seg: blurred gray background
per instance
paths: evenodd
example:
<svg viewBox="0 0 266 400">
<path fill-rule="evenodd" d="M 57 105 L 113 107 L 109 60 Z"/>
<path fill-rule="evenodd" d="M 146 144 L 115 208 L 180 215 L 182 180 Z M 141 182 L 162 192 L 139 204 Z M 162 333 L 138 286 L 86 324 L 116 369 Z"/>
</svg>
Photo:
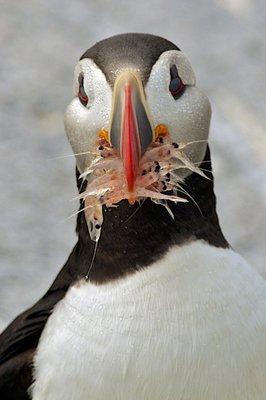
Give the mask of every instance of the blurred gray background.
<svg viewBox="0 0 266 400">
<path fill-rule="evenodd" d="M 72 153 L 64 133 L 62 120 L 64 109 L 72 97 L 72 83 L 73 69 L 80 55 L 96 41 L 114 34 L 130 31 L 147 32 L 164 36 L 179 45 L 190 60 L 197 76 L 198 84 L 208 95 L 213 107 L 213 115 L 210 140 L 215 177 L 215 187 L 221 224 L 226 236 L 234 248 L 239 252 L 259 271 L 266 276 L 265 256 L 266 212 L 265 204 L 266 192 L 265 178 L 266 160 L 266 105 L 265 101 L 266 81 L 266 13 L 265 0 L 181 0 L 90 1 L 86 0 L 66 1 L 0 0 L 0 117 L 1 121 L 0 166 L 1 185 L 0 250 L 1 255 L 0 276 L 0 330 L 20 312 L 34 303 L 46 290 L 65 261 L 76 239 L 74 231 L 75 219 L 66 219 L 77 207 L 71 200 L 75 193 L 74 158 L 54 158 Z"/>
</svg>

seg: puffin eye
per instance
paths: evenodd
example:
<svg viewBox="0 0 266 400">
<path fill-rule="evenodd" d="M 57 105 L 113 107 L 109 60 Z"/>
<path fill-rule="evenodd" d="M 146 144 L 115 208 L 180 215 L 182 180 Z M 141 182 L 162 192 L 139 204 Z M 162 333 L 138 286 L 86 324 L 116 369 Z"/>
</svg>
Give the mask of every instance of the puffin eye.
<svg viewBox="0 0 266 400">
<path fill-rule="evenodd" d="M 84 75 L 81 73 L 78 78 L 79 86 L 78 96 L 80 101 L 83 106 L 86 106 L 88 102 L 88 97 L 84 89 Z"/>
<path fill-rule="evenodd" d="M 178 74 L 178 71 L 176 65 L 172 65 L 170 69 L 170 74 L 171 78 L 169 86 L 169 90 L 175 100 L 177 100 L 183 93 L 185 89 L 185 86 Z"/>
</svg>

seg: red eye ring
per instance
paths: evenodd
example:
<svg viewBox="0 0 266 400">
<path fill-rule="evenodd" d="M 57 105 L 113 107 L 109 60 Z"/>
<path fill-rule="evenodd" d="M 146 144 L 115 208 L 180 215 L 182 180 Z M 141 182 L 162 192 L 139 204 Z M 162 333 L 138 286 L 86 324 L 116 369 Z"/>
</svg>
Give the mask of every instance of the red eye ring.
<svg viewBox="0 0 266 400">
<path fill-rule="evenodd" d="M 176 65 L 172 65 L 170 69 L 170 74 L 171 78 L 169 86 L 169 90 L 175 100 L 177 100 L 183 93 L 185 89 L 185 86 L 182 80 L 178 74 L 178 71 Z"/>
<path fill-rule="evenodd" d="M 84 89 L 84 75 L 81 73 L 78 78 L 79 86 L 78 96 L 80 101 L 83 106 L 86 106 L 88 102 L 88 97 Z"/>
</svg>

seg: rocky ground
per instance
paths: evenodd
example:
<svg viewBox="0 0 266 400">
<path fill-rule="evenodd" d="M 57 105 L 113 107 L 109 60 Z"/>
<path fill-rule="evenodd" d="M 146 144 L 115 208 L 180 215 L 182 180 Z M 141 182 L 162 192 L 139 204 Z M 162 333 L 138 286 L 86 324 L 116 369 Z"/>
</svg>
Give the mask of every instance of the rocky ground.
<svg viewBox="0 0 266 400">
<path fill-rule="evenodd" d="M 0 115 L 1 121 L 0 164 L 1 189 L 0 248 L 1 259 L 0 272 L 0 330 L 15 316 L 38 299 L 48 287 L 66 259 L 75 241 L 74 227 L 75 220 L 65 220 L 77 206 L 70 201 L 75 193 L 74 162 L 72 158 L 53 159 L 71 152 L 64 134 L 62 119 L 64 109 L 71 98 L 73 68 L 80 55 L 96 41 L 113 34 L 129 31 L 149 32 L 164 36 L 177 43 L 190 59 L 198 79 L 198 84 L 209 96 L 213 106 L 213 116 L 211 132 L 211 144 L 221 225 L 230 243 L 259 271 L 266 276 L 265 255 L 266 213 L 265 157 L 266 143 L 265 62 L 266 10 L 264 0 L 173 0 L 137 1 L 131 2 L 110 0 L 100 1 L 78 0 L 74 2 L 59 0 L 42 1 L 23 0 L 19 1 L 0 1 Z"/>
</svg>

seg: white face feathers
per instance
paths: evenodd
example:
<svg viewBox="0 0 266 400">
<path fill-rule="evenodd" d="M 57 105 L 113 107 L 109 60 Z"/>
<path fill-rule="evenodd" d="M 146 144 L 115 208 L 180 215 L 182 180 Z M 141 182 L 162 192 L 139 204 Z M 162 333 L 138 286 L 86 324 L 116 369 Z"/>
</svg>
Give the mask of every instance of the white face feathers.
<svg viewBox="0 0 266 400">
<path fill-rule="evenodd" d="M 146 97 L 146 106 L 149 113 L 150 123 L 153 129 L 162 124 L 166 126 L 173 141 L 177 143 L 198 142 L 186 147 L 185 153 L 193 163 L 200 163 L 204 157 L 207 144 L 211 114 L 211 108 L 207 97 L 195 86 L 196 82 L 195 76 L 190 64 L 181 51 L 172 50 L 164 52 L 153 66 L 148 80 L 143 89 Z M 64 121 L 67 135 L 76 157 L 78 169 L 82 174 L 91 161 L 91 154 L 77 154 L 90 152 L 95 146 L 99 131 L 104 130 L 109 132 L 111 119 L 113 90 L 100 69 L 91 59 L 85 58 L 76 65 L 74 76 L 74 91 L 75 97 L 67 108 Z M 174 98 L 169 86 L 177 73 L 184 87 L 182 94 Z M 132 73 L 138 74 L 137 70 L 132 69 Z M 82 84 L 82 93 L 78 93 Z"/>
<path fill-rule="evenodd" d="M 105 76 L 92 60 L 88 59 L 82 59 L 77 65 L 74 72 L 74 95 L 76 96 L 69 105 L 66 110 L 64 121 L 65 125 L 65 129 L 70 143 L 72 147 L 74 154 L 84 153 L 90 151 L 95 145 L 98 132 L 102 129 L 108 129 L 111 110 L 112 94 L 112 90 L 110 86 L 107 82 Z M 84 89 L 88 99 L 88 103 L 85 107 L 78 98 L 79 84 L 78 79 L 81 73 L 84 77 Z M 80 172 L 83 172 L 90 162 L 91 158 L 90 154 L 76 156 L 77 165 Z"/>
<path fill-rule="evenodd" d="M 207 144 L 211 114 L 211 107 L 207 96 L 200 90 L 196 86 L 196 80 L 195 75 L 189 62 L 181 51 L 172 50 L 163 53 L 153 67 L 145 89 L 148 104 L 152 118 L 153 125 L 164 124 L 168 127 L 172 140 L 178 143 L 183 142 L 203 141 L 187 147 L 186 153 L 192 162 L 199 162 L 203 160 L 205 153 Z M 185 86 L 185 89 L 181 96 L 175 100 L 169 90 L 170 74 L 170 67 L 176 65 L 179 76 Z"/>
</svg>

